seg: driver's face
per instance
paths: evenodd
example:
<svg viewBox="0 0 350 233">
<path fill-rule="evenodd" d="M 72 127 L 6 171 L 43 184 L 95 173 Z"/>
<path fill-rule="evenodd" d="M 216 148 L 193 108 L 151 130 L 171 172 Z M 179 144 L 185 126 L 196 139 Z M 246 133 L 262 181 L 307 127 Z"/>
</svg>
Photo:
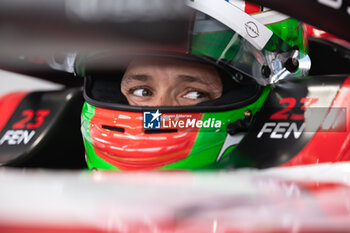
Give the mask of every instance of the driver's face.
<svg viewBox="0 0 350 233">
<path fill-rule="evenodd" d="M 201 102 L 218 98 L 222 95 L 222 83 L 218 73 L 214 67 L 210 65 L 170 58 L 137 58 L 130 63 L 122 79 L 121 86 L 121 91 L 126 97 L 130 105 L 149 106 L 172 106 L 195 105 Z"/>
</svg>

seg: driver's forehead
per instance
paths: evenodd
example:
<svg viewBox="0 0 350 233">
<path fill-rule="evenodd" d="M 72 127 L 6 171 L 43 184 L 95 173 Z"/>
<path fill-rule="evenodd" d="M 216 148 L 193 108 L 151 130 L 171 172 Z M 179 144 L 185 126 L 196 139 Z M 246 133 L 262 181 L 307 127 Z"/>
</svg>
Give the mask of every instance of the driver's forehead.
<svg viewBox="0 0 350 233">
<path fill-rule="evenodd" d="M 192 61 L 188 61 L 179 59 L 171 58 L 144 57 L 136 58 L 131 61 L 127 69 L 127 72 L 146 73 L 151 75 L 158 72 L 167 72 L 180 73 L 187 74 L 185 73 L 202 74 L 212 74 L 210 75 L 216 74 L 216 69 L 210 65 Z"/>
</svg>

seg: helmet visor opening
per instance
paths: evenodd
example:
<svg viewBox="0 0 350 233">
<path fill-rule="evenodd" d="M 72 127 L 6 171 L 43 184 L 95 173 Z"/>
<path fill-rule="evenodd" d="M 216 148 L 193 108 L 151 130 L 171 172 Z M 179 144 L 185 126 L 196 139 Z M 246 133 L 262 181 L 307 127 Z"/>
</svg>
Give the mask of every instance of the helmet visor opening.
<svg viewBox="0 0 350 233">
<path fill-rule="evenodd" d="M 85 83 L 84 94 L 87 101 L 95 106 L 105 107 L 115 109 L 126 108 L 130 110 L 136 111 L 147 108 L 187 109 L 186 111 L 200 111 L 204 108 L 209 108 L 214 109 L 243 104 L 254 99 L 259 94 L 260 86 L 253 82 L 238 82 L 232 77 L 232 73 L 219 65 L 200 58 L 183 54 L 167 53 L 157 54 L 143 54 L 118 56 L 112 55 L 95 58 L 86 63 L 84 74 L 86 78 Z M 153 99 L 163 98 L 161 103 L 154 103 Z"/>
</svg>

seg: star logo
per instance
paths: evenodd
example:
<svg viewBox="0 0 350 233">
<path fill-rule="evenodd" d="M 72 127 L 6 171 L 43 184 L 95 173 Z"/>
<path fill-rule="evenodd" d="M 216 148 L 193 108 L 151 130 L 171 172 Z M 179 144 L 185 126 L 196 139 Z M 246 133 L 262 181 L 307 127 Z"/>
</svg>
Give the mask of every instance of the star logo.
<svg viewBox="0 0 350 233">
<path fill-rule="evenodd" d="M 151 121 L 152 122 L 157 119 L 158 121 L 158 117 L 162 115 L 159 113 L 159 108 L 155 113 L 151 113 L 151 114 L 153 117 Z"/>
<path fill-rule="evenodd" d="M 146 129 L 157 129 L 161 128 L 161 114 L 159 110 L 158 108 L 158 110 L 154 112 L 148 111 L 150 112 L 143 112 L 143 128 Z"/>
</svg>

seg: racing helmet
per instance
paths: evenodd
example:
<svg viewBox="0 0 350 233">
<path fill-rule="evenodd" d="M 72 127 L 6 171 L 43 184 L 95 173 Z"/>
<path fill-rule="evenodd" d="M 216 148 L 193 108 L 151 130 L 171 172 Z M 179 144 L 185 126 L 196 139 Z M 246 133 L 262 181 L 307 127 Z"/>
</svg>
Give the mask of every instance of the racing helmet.
<svg viewBox="0 0 350 233">
<path fill-rule="evenodd" d="M 232 152 L 245 135 L 256 114 L 262 106 L 274 83 L 281 79 L 306 75 L 310 67 L 303 25 L 298 21 L 281 14 L 244 1 L 206 0 L 186 1 L 190 14 L 180 34 L 181 42 L 171 46 L 167 45 L 134 46 L 133 48 L 120 47 L 114 50 L 92 52 L 78 57 L 75 66 L 76 72 L 84 78 L 84 97 L 86 101 L 83 107 L 81 129 L 84 141 L 87 165 L 91 169 L 134 170 L 165 169 L 202 169 L 231 167 L 236 165 L 227 163 Z M 158 58 L 169 58 L 194 63 L 204 64 L 215 68 L 221 79 L 223 89 L 219 98 L 207 100 L 191 106 L 146 106 L 130 105 L 121 90 L 122 80 L 128 65 L 134 59 L 140 57 L 147 59 Z"/>
</svg>

